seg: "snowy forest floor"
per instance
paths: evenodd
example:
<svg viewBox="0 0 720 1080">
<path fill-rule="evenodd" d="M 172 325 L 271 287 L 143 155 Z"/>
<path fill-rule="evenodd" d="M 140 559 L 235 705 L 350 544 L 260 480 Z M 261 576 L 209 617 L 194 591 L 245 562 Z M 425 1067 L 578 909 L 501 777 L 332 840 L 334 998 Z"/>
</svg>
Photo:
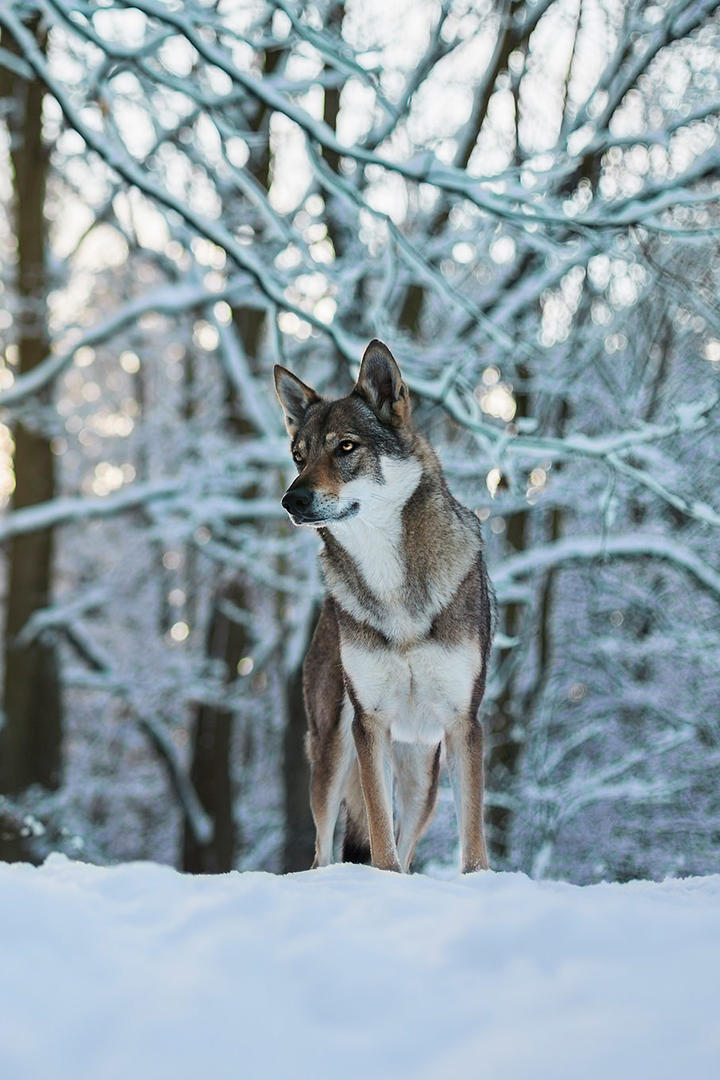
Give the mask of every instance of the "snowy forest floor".
<svg viewBox="0 0 720 1080">
<path fill-rule="evenodd" d="M 487 873 L 463 878 L 403 877 L 349 864 L 280 878 L 263 872 L 192 878 L 152 863 L 99 868 L 54 855 L 41 867 L 0 864 L 0 1076 L 5 1080 L 149 1080 L 295 1078 L 549 1078 L 709 1079 L 720 1075 L 720 876 L 583 887 L 531 880 L 522 875 Z"/>
</svg>

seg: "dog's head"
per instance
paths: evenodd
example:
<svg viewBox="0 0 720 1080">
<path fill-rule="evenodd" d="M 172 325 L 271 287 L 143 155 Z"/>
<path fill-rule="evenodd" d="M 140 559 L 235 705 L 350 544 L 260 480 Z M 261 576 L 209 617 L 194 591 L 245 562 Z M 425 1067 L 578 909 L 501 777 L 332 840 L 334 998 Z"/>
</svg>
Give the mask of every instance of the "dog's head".
<svg viewBox="0 0 720 1080">
<path fill-rule="evenodd" d="M 373 340 L 365 351 L 356 385 L 348 396 L 334 401 L 325 400 L 288 370 L 280 366 L 275 366 L 275 382 L 299 475 L 284 495 L 282 503 L 295 524 L 321 528 L 357 516 L 370 520 L 378 517 L 388 500 L 397 497 L 398 484 L 406 486 L 410 476 L 407 468 L 413 440 L 409 395 L 398 366 L 388 348 L 378 340 Z"/>
</svg>

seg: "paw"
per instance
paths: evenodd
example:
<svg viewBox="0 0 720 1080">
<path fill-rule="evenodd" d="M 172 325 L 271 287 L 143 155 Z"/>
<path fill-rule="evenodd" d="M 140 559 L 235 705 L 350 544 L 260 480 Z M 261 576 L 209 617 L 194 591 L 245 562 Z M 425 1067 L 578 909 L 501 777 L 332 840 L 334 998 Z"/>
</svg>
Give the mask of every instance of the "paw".
<svg viewBox="0 0 720 1080">
<path fill-rule="evenodd" d="M 462 862 L 461 871 L 464 874 L 482 871 L 490 869 L 489 862 L 486 857 L 480 859 Z"/>
<path fill-rule="evenodd" d="M 398 860 L 397 857 L 389 856 L 384 858 L 376 860 L 373 859 L 372 865 L 378 869 L 400 873 L 402 873 L 402 869 Z"/>
</svg>

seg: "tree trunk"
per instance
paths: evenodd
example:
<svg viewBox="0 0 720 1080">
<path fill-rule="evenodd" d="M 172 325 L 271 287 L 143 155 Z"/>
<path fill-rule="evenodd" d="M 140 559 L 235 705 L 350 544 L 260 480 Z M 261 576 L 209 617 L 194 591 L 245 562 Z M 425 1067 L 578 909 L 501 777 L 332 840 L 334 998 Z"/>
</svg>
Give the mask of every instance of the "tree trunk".
<svg viewBox="0 0 720 1080">
<path fill-rule="evenodd" d="M 283 855 L 283 872 L 288 873 L 308 869 L 313 861 L 315 834 L 309 799 L 310 772 L 305 750 L 305 736 L 307 725 L 302 685 L 302 663 L 288 680 L 286 698 L 286 727 L 284 743 L 283 770 L 285 817 L 285 833 Z M 311 638 L 317 618 L 313 618 L 309 637 Z"/>
<path fill-rule="evenodd" d="M 213 833 L 207 844 L 198 841 L 189 825 L 185 823 L 183 843 L 183 869 L 193 873 L 223 873 L 233 869 L 236 850 L 236 833 L 233 817 L 233 791 L 231 761 L 233 714 L 230 710 L 204 705 L 198 707 L 195 716 L 190 778 L 201 802 L 213 822 Z M 230 619 L 223 609 L 222 599 L 244 606 L 244 593 L 240 585 L 230 589 L 224 589 L 214 604 L 208 630 L 207 656 L 226 665 L 228 683 L 236 677 L 238 661 L 245 655 L 247 640 L 244 625 Z"/>
<path fill-rule="evenodd" d="M 513 669 L 516 663 L 516 650 L 511 647 L 497 652 L 496 665 L 501 670 L 507 667 L 508 671 L 503 690 L 488 718 L 489 750 L 487 761 L 489 788 L 501 791 L 511 790 L 516 777 L 522 738 L 527 728 L 529 718 L 517 714 L 518 701 Z M 492 865 L 503 866 L 508 856 L 510 835 L 514 813 L 507 805 L 491 805 L 486 812 L 489 829 L 488 842 Z M 506 534 L 508 556 L 525 550 L 527 538 L 527 512 L 519 511 L 506 517 Z M 511 602 L 504 606 L 502 630 L 508 638 L 517 638 L 521 632 L 526 613 L 522 604 Z M 528 410 L 528 394 L 516 393 L 516 417 L 526 417 Z"/>
<path fill-rule="evenodd" d="M 35 782 L 53 790 L 60 783 L 62 712 L 55 646 L 39 639 L 23 645 L 16 639 L 33 614 L 49 604 L 52 590 L 53 534 L 50 529 L 11 539 L 8 554 L 8 588 L 3 639 L 4 657 L 4 725 L 0 731 L 0 792 L 19 793 Z M 49 154 L 42 135 L 43 86 L 38 80 L 25 81 L 7 69 L 0 73 L 0 95 L 8 104 L 13 180 L 14 223 L 17 241 L 16 289 L 19 301 L 17 342 L 20 374 L 29 373 L 49 354 L 46 302 L 48 284 L 45 262 L 46 232 L 44 210 Z M 11 505 L 16 509 L 51 500 L 55 494 L 54 460 L 49 440 L 20 420 L 13 426 L 15 487 Z M 43 51 L 47 45 L 36 17 L 30 24 Z M 6 33 L 2 46 L 17 55 L 17 44 Z M 5 849 L 0 838 L 0 858 Z"/>
<path fill-rule="evenodd" d="M 238 852 L 239 842 L 233 816 L 233 772 L 231 754 L 233 739 L 234 715 L 232 711 L 208 706 L 198 706 L 193 720 L 191 778 L 203 805 L 213 821 L 214 831 L 209 841 L 203 845 L 197 841 L 188 822 L 184 823 L 182 862 L 184 870 L 196 873 L 222 873 L 233 869 Z M 224 664 L 228 684 L 236 679 L 238 662 L 247 654 L 249 643 L 246 626 L 227 615 L 231 607 L 244 611 L 248 607 L 245 584 L 239 578 L 218 590 L 210 611 L 207 633 L 207 656 Z M 266 108 L 262 108 L 246 122 L 259 137 L 253 149 L 253 156 L 249 167 L 257 181 L 267 188 L 269 184 L 270 170 L 269 118 Z M 236 308 L 233 312 L 233 327 L 251 364 L 256 357 L 264 327 L 264 313 L 255 309 Z M 252 434 L 252 428 L 242 414 L 242 402 L 235 401 L 233 391 L 227 384 L 228 431 L 240 440 Z M 281 50 L 267 51 L 263 58 L 263 75 L 273 74 L 282 59 Z"/>
</svg>

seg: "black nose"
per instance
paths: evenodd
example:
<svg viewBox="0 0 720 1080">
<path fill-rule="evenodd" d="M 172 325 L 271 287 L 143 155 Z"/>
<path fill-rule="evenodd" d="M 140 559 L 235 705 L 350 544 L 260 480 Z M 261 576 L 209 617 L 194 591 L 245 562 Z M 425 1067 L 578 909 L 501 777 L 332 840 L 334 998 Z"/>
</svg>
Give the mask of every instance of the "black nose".
<svg viewBox="0 0 720 1080">
<path fill-rule="evenodd" d="M 282 500 L 282 506 L 290 513 L 294 515 L 305 514 L 309 511 L 313 498 L 313 492 L 309 489 L 300 487 L 295 489 L 291 488 L 285 494 Z"/>
</svg>

